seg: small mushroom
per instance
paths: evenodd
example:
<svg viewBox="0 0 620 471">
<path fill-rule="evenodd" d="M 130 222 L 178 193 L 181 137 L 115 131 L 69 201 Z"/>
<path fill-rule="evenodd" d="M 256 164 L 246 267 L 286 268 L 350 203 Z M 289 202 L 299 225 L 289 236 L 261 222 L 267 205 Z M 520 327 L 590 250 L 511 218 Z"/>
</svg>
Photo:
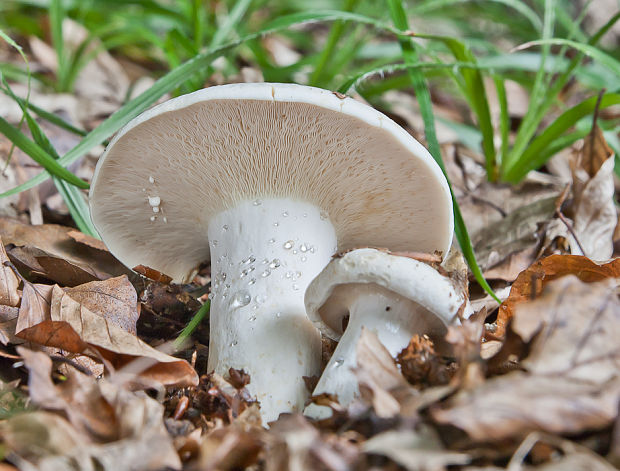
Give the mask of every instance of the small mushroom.
<svg viewBox="0 0 620 471">
<path fill-rule="evenodd" d="M 356 365 L 356 347 L 363 327 L 374 333 L 391 354 L 395 356 L 408 345 L 414 334 L 427 335 L 434 341 L 438 351 L 447 351 L 447 346 L 443 340 L 449 324 L 455 320 L 460 310 L 465 317 L 472 312 L 462 290 L 457 289 L 449 277 L 443 275 L 430 265 L 408 257 L 395 255 L 375 249 L 366 248 L 354 250 L 332 260 L 310 284 L 304 297 L 308 316 L 324 335 L 339 342 L 314 391 L 314 395 L 325 393 L 336 394 L 343 405 L 349 404 L 358 393 L 357 381 L 353 369 Z M 330 409 L 312 404 L 306 408 L 305 414 L 319 419 L 330 415 Z"/>
<path fill-rule="evenodd" d="M 110 251 L 130 268 L 142 264 L 171 276 L 175 282 L 189 282 L 199 263 L 210 260 L 212 277 L 208 370 L 225 376 L 230 368 L 242 369 L 250 375 L 249 391 L 260 401 L 263 420 L 275 420 L 281 412 L 302 410 L 308 394 L 302 377 L 320 373 L 321 335 L 306 316 L 303 297 L 307 285 L 323 269 L 335 252 L 362 245 L 380 245 L 395 250 L 447 251 L 451 245 L 453 226 L 451 196 L 443 174 L 426 149 L 393 121 L 365 104 L 316 88 L 290 84 L 249 83 L 213 87 L 170 100 L 138 116 L 117 134 L 98 162 L 89 196 L 93 221 Z"/>
</svg>

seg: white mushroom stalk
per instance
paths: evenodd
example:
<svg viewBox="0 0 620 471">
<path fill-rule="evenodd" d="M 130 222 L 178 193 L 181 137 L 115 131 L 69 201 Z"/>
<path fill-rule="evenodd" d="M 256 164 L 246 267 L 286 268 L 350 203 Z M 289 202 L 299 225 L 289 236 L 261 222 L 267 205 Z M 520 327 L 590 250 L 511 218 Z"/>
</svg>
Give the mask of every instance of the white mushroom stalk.
<svg viewBox="0 0 620 471">
<path fill-rule="evenodd" d="M 356 365 L 356 348 L 363 327 L 374 333 L 393 357 L 408 345 L 413 335 L 428 335 L 441 346 L 448 326 L 459 313 L 467 317 L 471 312 L 464 293 L 459 291 L 450 279 L 425 263 L 406 257 L 393 255 L 374 249 L 358 249 L 332 261 L 309 286 L 305 296 L 308 315 L 325 335 L 339 342 L 312 395 L 327 393 L 336 394 L 341 404 L 347 405 L 359 394 L 358 385 L 354 372 Z M 323 418 L 332 414 L 329 408 L 312 405 L 305 410 L 306 415 L 316 418 Z"/>
<path fill-rule="evenodd" d="M 303 295 L 310 281 L 328 262 L 337 245 L 336 234 L 326 214 L 314 205 L 288 199 L 255 200 L 241 203 L 235 208 L 220 213 L 211 219 L 208 231 L 212 261 L 212 295 L 210 317 L 211 322 L 208 370 L 225 375 L 230 367 L 242 369 L 250 375 L 249 391 L 260 401 L 262 418 L 267 422 L 276 419 L 281 411 L 301 411 L 308 394 L 302 377 L 320 374 L 321 350 L 320 334 L 306 316 Z"/>
</svg>

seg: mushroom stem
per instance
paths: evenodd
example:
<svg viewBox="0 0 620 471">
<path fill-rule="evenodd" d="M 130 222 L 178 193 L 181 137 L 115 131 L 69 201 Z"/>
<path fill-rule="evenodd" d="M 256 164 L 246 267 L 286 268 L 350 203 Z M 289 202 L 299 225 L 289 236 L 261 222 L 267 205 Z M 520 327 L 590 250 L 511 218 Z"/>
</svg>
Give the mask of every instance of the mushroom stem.
<svg viewBox="0 0 620 471">
<path fill-rule="evenodd" d="M 349 307 L 349 322 L 312 395 L 327 393 L 336 394 L 341 405 L 348 405 L 359 393 L 358 384 L 354 371 L 357 365 L 356 356 L 356 349 L 363 327 L 374 333 L 390 353 L 394 357 L 408 345 L 414 334 L 428 334 L 436 338 L 442 338 L 446 330 L 445 325 L 436 323 L 436 315 L 415 302 L 373 283 L 374 284 L 360 284 L 351 289 L 347 295 L 351 301 Z M 331 409 L 312 404 L 303 412 L 308 416 L 319 419 L 331 416 Z"/>
<path fill-rule="evenodd" d="M 307 318 L 304 303 L 304 293 L 309 283 L 326 266 L 337 247 L 336 233 L 326 214 L 313 204 L 283 198 L 276 199 L 245 201 L 212 217 L 208 229 L 212 268 L 212 291 L 208 369 L 225 376 L 230 368 L 242 369 L 251 376 L 248 391 L 260 401 L 262 418 L 265 423 L 276 419 L 280 413 L 300 411 L 309 395 L 302 377 L 320 374 L 321 344 L 319 332 Z"/>
</svg>

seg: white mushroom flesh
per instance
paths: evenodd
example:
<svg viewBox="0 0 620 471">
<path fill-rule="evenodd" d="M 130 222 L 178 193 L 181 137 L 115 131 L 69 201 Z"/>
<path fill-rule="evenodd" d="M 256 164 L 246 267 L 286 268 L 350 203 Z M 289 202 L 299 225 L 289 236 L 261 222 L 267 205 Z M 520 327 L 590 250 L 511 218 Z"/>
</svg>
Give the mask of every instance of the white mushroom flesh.
<svg viewBox="0 0 620 471">
<path fill-rule="evenodd" d="M 210 321 L 209 370 L 226 376 L 230 367 L 242 369 L 250 375 L 249 391 L 260 401 L 263 420 L 267 422 L 277 419 L 280 412 L 293 412 L 302 410 L 308 395 L 302 376 L 318 375 L 320 371 L 321 342 L 319 332 L 306 316 L 303 296 L 308 284 L 329 261 L 337 246 L 336 233 L 327 215 L 314 205 L 289 199 L 256 200 L 242 202 L 234 208 L 222 212 L 212 218 L 208 230 L 212 262 L 212 295 Z"/>
</svg>

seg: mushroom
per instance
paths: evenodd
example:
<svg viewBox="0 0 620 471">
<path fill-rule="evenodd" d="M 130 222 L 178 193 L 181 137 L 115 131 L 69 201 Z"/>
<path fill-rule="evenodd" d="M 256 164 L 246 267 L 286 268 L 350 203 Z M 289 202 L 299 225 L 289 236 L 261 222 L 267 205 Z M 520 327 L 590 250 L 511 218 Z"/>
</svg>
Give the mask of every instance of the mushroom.
<svg viewBox="0 0 620 471">
<path fill-rule="evenodd" d="M 93 221 L 110 251 L 130 268 L 142 264 L 171 276 L 176 283 L 190 281 L 199 263 L 210 260 L 212 276 L 208 370 L 225 375 L 230 368 L 242 369 L 250 375 L 249 391 L 260 401 L 262 416 L 265 422 L 276 419 L 281 412 L 301 410 L 308 394 L 302 377 L 320 373 L 321 335 L 306 316 L 303 297 L 307 285 L 327 264 L 334 253 L 364 244 L 382 245 L 395 250 L 447 251 L 451 244 L 453 226 L 451 197 L 445 177 L 426 149 L 400 126 L 369 106 L 329 91 L 293 84 L 247 83 L 212 87 L 161 103 L 134 119 L 115 136 L 97 164 L 91 187 L 90 202 Z"/>
<path fill-rule="evenodd" d="M 341 404 L 348 405 L 358 393 L 357 381 L 353 370 L 356 366 L 356 347 L 363 328 L 368 329 L 375 334 L 393 357 L 408 346 L 413 334 L 428 335 L 434 342 L 439 351 L 448 352 L 444 339 L 448 325 L 456 319 L 459 313 L 465 317 L 472 313 L 464 292 L 456 287 L 452 280 L 428 264 L 415 259 L 369 248 L 351 251 L 331 261 L 310 284 L 305 294 L 305 303 L 308 316 L 325 336 L 339 342 L 312 395 L 327 393 L 336 394 Z M 323 418 L 332 414 L 329 408 L 312 404 L 306 408 L 306 415 L 316 418 Z"/>
</svg>

